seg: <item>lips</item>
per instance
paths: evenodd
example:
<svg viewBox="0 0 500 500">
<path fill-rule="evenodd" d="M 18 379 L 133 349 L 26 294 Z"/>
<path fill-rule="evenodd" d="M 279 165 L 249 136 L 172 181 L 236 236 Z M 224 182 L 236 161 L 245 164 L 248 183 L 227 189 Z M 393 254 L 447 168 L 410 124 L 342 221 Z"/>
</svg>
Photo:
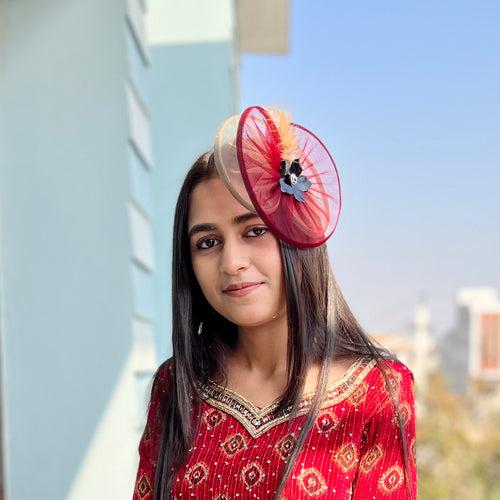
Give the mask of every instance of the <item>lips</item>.
<svg viewBox="0 0 500 500">
<path fill-rule="evenodd" d="M 242 283 L 232 284 L 230 285 L 223 290 L 223 292 L 228 292 L 243 289 L 252 286 L 261 284 L 263 282 L 240 282 Z"/>
</svg>

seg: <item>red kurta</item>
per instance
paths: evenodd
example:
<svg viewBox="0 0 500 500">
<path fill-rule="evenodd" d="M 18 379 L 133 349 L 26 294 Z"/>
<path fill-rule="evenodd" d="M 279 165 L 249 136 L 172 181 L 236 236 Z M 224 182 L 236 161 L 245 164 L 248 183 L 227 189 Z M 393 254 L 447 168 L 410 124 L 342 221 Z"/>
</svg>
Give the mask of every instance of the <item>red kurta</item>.
<svg viewBox="0 0 500 500">
<path fill-rule="evenodd" d="M 308 436 L 285 488 L 282 500 L 294 500 L 314 498 L 363 500 L 372 499 L 409 499 L 405 486 L 402 448 L 398 432 L 395 409 L 381 373 L 374 360 L 362 357 L 355 361 L 341 379 L 328 386 L 328 391 L 317 419 Z M 187 464 L 174 475 L 171 496 L 176 499 L 188 498 L 221 500 L 246 499 L 271 499 L 276 490 L 280 477 L 309 407 L 313 394 L 304 394 L 299 415 L 292 419 L 289 415 L 273 415 L 275 404 L 261 409 L 239 395 L 212 382 L 200 386 L 204 394 L 211 398 L 203 403 L 203 421 L 190 453 Z M 139 445 L 140 462 L 137 474 L 133 500 L 151 500 L 158 443 L 158 418 L 156 414 L 159 392 L 168 387 L 170 372 L 165 374 L 162 385 L 151 399 L 145 430 Z M 415 418 L 413 373 L 400 361 L 387 360 L 388 366 L 387 375 L 392 386 L 399 391 L 407 441 L 410 448 L 411 487 L 415 500 L 417 490 L 416 477 Z M 291 419 L 291 428 L 286 426 Z"/>
</svg>

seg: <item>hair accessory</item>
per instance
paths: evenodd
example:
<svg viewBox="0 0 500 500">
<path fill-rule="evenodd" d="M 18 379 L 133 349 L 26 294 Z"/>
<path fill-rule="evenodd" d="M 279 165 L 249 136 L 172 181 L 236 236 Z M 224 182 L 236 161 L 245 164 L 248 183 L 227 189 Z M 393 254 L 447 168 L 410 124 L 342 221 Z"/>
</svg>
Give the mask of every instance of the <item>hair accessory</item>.
<svg viewBox="0 0 500 500">
<path fill-rule="evenodd" d="M 318 246 L 324 243 L 334 232 L 340 215 L 341 201 L 340 181 L 333 158 L 321 141 L 311 132 L 300 125 L 291 122 L 289 114 L 278 109 L 250 106 L 240 115 L 235 115 L 226 120 L 218 129 L 214 146 L 214 159 L 219 175 L 232 195 L 247 209 L 258 214 L 278 238 L 293 246 L 304 248 Z"/>
</svg>

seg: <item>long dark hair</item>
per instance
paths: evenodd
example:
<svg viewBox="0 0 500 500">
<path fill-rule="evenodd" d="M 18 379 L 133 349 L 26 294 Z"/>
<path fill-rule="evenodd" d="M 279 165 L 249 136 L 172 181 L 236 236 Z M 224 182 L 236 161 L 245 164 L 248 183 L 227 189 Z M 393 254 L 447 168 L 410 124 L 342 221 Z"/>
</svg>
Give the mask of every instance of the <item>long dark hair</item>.
<svg viewBox="0 0 500 500">
<path fill-rule="evenodd" d="M 196 382 L 221 376 L 227 383 L 226 360 L 237 339 L 237 326 L 226 319 L 211 307 L 203 295 L 192 269 L 187 226 L 190 197 L 196 185 L 217 175 L 212 151 L 208 151 L 198 158 L 187 173 L 176 204 L 173 235 L 172 286 L 172 331 L 173 355 L 158 368 L 153 381 L 154 387 L 165 364 L 171 361 L 173 370 L 173 383 L 160 402 L 161 427 L 154 487 L 154 500 L 169 500 L 174 471 L 186 463 L 194 438 L 198 432 L 201 419 L 201 399 Z M 409 447 L 404 430 L 404 423 L 399 404 L 384 369 L 384 359 L 398 359 L 381 346 L 377 346 L 364 332 L 344 299 L 331 271 L 326 245 L 308 249 L 297 249 L 279 241 L 281 249 L 287 308 L 288 332 L 287 372 L 288 384 L 275 412 L 285 410 L 295 412 L 298 408 L 307 369 L 313 363 L 321 365 L 318 387 L 293 451 L 288 460 L 274 498 L 279 499 L 305 440 L 317 417 L 326 390 L 330 365 L 337 360 L 365 355 L 375 360 L 384 378 L 396 408 L 404 460 L 406 483 L 411 498 L 409 459 Z M 198 325 L 203 320 L 203 335 L 197 336 Z"/>
</svg>

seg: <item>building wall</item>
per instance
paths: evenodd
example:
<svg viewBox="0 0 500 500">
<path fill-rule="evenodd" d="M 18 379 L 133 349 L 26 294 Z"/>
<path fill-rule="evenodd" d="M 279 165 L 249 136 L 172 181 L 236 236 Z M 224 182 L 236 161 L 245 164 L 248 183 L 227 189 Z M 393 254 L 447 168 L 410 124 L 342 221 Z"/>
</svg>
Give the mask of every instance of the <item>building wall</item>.
<svg viewBox="0 0 500 500">
<path fill-rule="evenodd" d="M 469 312 L 466 307 L 457 307 L 456 312 L 455 324 L 445 337 L 440 341 L 440 350 L 443 367 L 449 388 L 454 392 L 459 393 L 463 393 L 467 391 L 470 344 L 470 338 L 469 333 L 471 320 Z"/>
<path fill-rule="evenodd" d="M 127 204 L 123 207 L 128 216 L 131 243 L 129 267 L 133 304 L 131 315 L 131 328 L 132 342 L 100 419 L 77 470 L 68 496 L 68 500 L 86 500 L 90 498 L 129 498 L 132 492 L 138 461 L 137 451 L 139 439 L 144 428 L 151 378 L 157 366 L 156 350 L 154 343 L 155 316 L 153 290 L 153 278 L 155 270 L 155 260 L 152 224 L 154 209 L 151 184 L 154 159 L 152 148 L 150 115 L 151 105 L 148 87 L 148 75 L 151 63 L 147 39 L 145 2 L 141 0 L 126 0 L 126 13 L 121 19 L 123 31 L 123 46 L 126 57 L 126 71 L 120 92 L 124 93 L 127 124 L 127 133 L 122 145 L 127 157 L 121 174 L 129 180 L 130 189 Z"/>
<path fill-rule="evenodd" d="M 148 22 L 148 38 L 151 46 L 168 45 L 179 45 L 207 43 L 234 42 L 236 15 L 237 0 L 219 0 L 215 2 L 211 0 L 184 0 L 180 2 L 176 0 L 148 0 L 149 11 Z"/>
<path fill-rule="evenodd" d="M 7 500 L 49 499 L 129 498 L 137 465 L 137 445 L 143 426 L 152 372 L 171 352 L 170 310 L 171 230 L 174 203 L 185 171 L 197 155 L 211 146 L 216 126 L 228 115 L 237 112 L 237 71 L 233 40 L 232 1 L 226 0 L 204 10 L 214 16 L 211 22 L 195 4 L 155 0 L 148 2 L 157 27 L 153 33 L 158 43 L 148 46 L 144 0 L 81 1 L 33 0 L 0 3 L 1 22 L 0 43 L 0 317 L 3 453 Z M 192 25 L 196 38 L 178 40 L 171 26 Z M 160 11 L 167 15 L 170 24 L 161 23 Z"/>
<path fill-rule="evenodd" d="M 227 116 L 238 112 L 237 75 L 237 60 L 233 37 L 234 32 L 232 2 L 225 0 L 216 4 L 207 0 L 181 2 L 153 0 L 149 2 L 149 19 L 148 28 L 152 66 L 150 74 L 152 139 L 155 162 L 152 185 L 155 214 L 153 224 L 156 264 L 156 271 L 153 279 L 156 325 L 155 333 L 158 359 L 163 361 L 172 354 L 171 335 L 171 257 L 173 216 L 179 190 L 186 172 L 198 155 L 212 147 L 216 128 Z M 190 27 L 180 34 L 178 27 Z"/>
<path fill-rule="evenodd" d="M 4 2 L 0 48 L 0 204 L 2 379 L 3 389 L 2 412 L 7 499 L 58 499 L 65 498 L 127 361 L 132 339 L 133 294 L 130 269 L 131 247 L 128 209 L 130 188 L 127 167 L 128 118 L 125 85 L 127 62 L 124 34 L 125 4 L 122 0 L 73 2 L 50 0 Z"/>
<path fill-rule="evenodd" d="M 500 311 L 496 312 L 491 311 L 478 314 L 478 326 L 481 339 L 480 366 L 481 372 L 495 378 L 500 381 Z"/>
<path fill-rule="evenodd" d="M 126 361 L 71 488 L 69 500 L 85 500 L 89 498 L 126 498 L 132 489 L 138 462 L 137 446 L 143 429 L 153 373 L 160 362 L 171 355 L 171 317 L 170 310 L 172 221 L 175 201 L 186 166 L 198 153 L 200 147 L 209 147 L 213 132 L 219 121 L 234 110 L 234 77 L 231 41 L 213 43 L 148 45 L 149 31 L 146 24 L 144 3 L 140 0 L 128 0 L 125 35 L 127 51 L 127 80 L 125 85 L 129 124 L 127 153 L 131 192 L 128 204 L 132 245 L 131 271 L 133 296 L 133 341 Z M 156 20 L 156 30 L 161 29 L 154 1 L 148 8 L 149 16 Z M 173 7 L 168 13 L 170 21 L 177 18 L 177 23 L 188 23 Z M 207 76 L 202 82 L 197 76 L 198 66 Z"/>
<path fill-rule="evenodd" d="M 466 392 L 471 382 L 482 381 L 500 381 L 500 368 L 492 366 L 488 367 L 483 366 L 485 360 L 497 362 L 500 356 L 500 335 L 497 318 L 500 313 L 500 303 L 495 289 L 490 287 L 464 287 L 457 290 L 455 298 L 456 310 L 455 326 L 443 340 L 441 346 L 443 365 L 445 369 L 452 389 L 458 392 Z M 488 352 L 486 355 L 485 350 L 489 351 L 493 348 L 496 349 L 496 353 Z M 489 320 L 484 322 L 486 316 Z"/>
<path fill-rule="evenodd" d="M 198 155 L 212 147 L 215 130 L 224 118 L 236 112 L 235 98 L 232 92 L 231 47 L 228 43 L 209 43 L 168 46 L 154 46 L 151 51 L 154 64 L 152 71 L 152 99 L 154 111 L 152 115 L 154 151 L 156 160 L 156 167 L 153 173 L 153 194 L 155 207 L 154 236 L 157 268 L 154 278 L 154 295 L 157 301 L 156 310 L 157 325 L 156 342 L 159 359 L 165 359 L 171 355 L 171 272 L 173 216 L 179 190 L 186 172 Z"/>
</svg>

